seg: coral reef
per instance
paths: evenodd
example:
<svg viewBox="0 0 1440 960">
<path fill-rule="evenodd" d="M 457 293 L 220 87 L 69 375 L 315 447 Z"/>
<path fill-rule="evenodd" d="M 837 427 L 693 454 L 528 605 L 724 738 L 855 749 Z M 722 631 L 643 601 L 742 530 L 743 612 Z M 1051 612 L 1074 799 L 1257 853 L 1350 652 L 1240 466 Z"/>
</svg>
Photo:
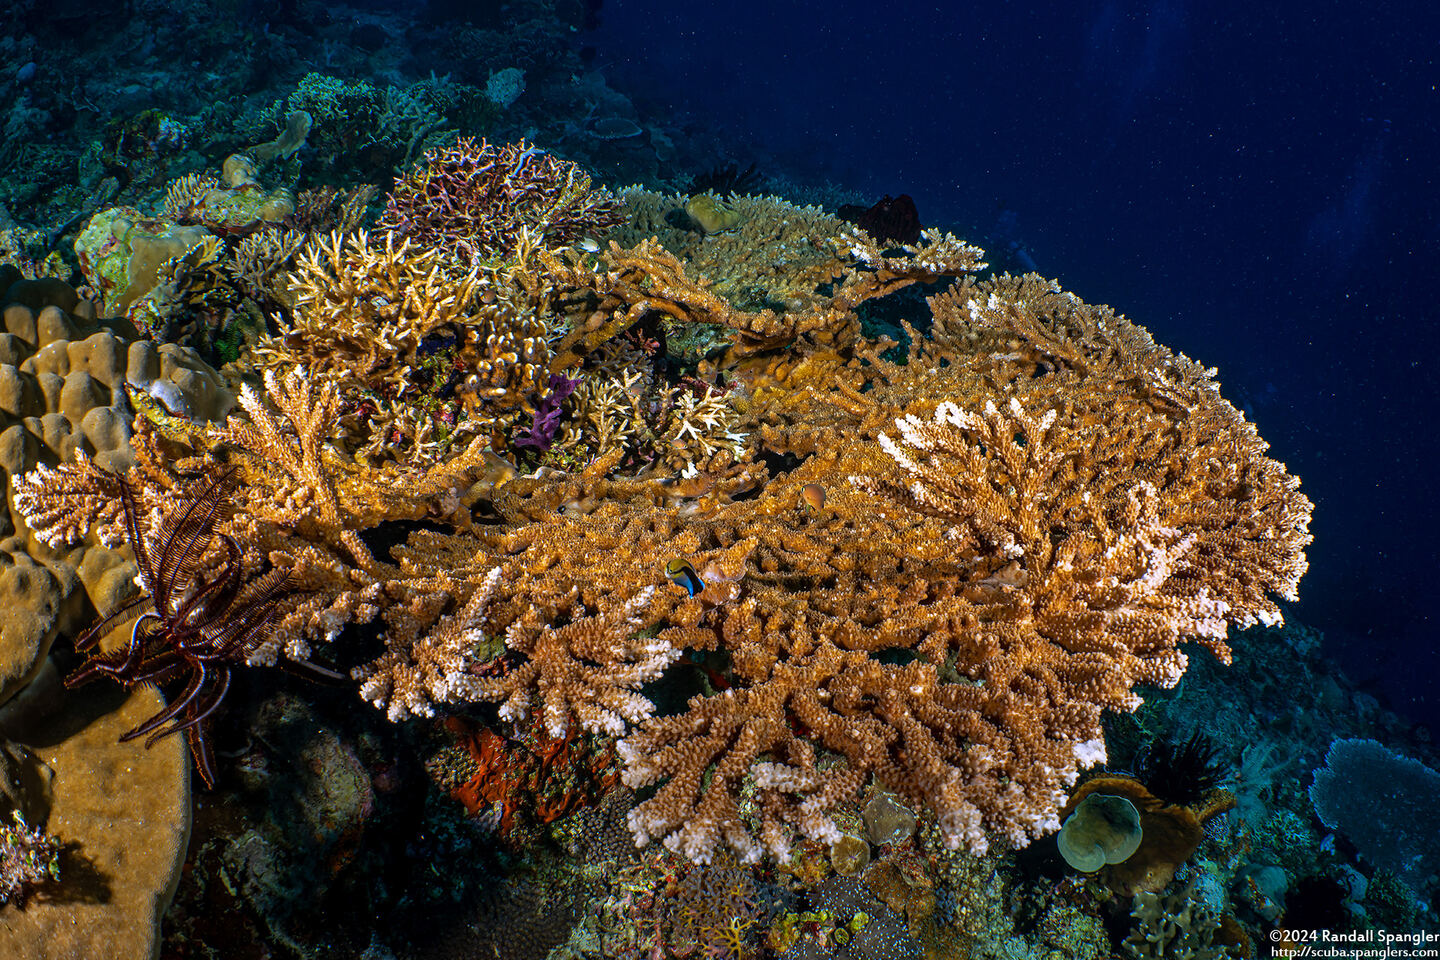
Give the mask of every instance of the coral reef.
<svg viewBox="0 0 1440 960">
<path fill-rule="evenodd" d="M 1033 276 L 980 279 L 982 251 L 923 226 L 910 197 L 876 199 L 758 174 L 712 131 L 659 119 L 576 27 L 594 26 L 596 0 L 338 6 L 137 4 L 116 19 L 20 0 L 0 30 L 0 87 L 8 96 L 0 162 L 0 420 L 0 813 L 21 812 L 26 832 L 0 817 L 0 901 L 15 879 L 4 838 L 60 854 L 24 862 L 25 907 L 0 903 L 0 955 L 149 957 L 185 852 L 190 782 L 207 784 L 164 955 L 649 960 L 659 957 L 1234 957 L 1273 928 L 1422 927 L 1434 869 L 1395 803 L 1423 810 L 1436 755 L 1317 659 L 1318 635 L 1278 621 L 1303 572 L 1310 505 L 1205 370 L 1127 321 Z M 1076 833 L 1107 796 L 1120 801 L 1129 856 L 1082 875 L 1061 860 L 1073 834 L 1020 847 L 1068 822 Z M 238 662 L 343 670 L 328 689 Z M 223 475 L 213 526 L 178 520 Z M 136 682 L 66 691 L 60 678 L 76 668 Z M 240 601 L 289 575 L 251 618 L 222 601 Z M 145 730 L 194 733 L 191 770 L 179 737 L 122 743 Z M 196 560 L 162 558 L 181 527 Z M 177 681 L 168 704 L 143 680 Z M 1382 798 L 1374 770 L 1406 789 Z"/>
<path fill-rule="evenodd" d="M 590 178 L 576 165 L 523 141 L 499 146 L 462 138 L 451 148 L 427 151 L 421 168 L 397 178 L 378 225 L 428 250 L 436 250 L 464 264 L 514 256 L 521 241 L 534 246 L 557 246 L 600 234 L 621 221 L 617 202 L 607 191 L 593 189 Z"/>
<path fill-rule="evenodd" d="M 226 474 L 201 478 L 184 496 L 158 510 L 159 520 L 150 517 L 143 533 L 135 495 L 127 481 L 117 478 L 113 484 L 70 488 L 62 481 L 49 484 L 50 474 L 42 467 L 17 487 L 16 500 L 20 505 L 32 500 L 40 486 L 45 497 L 103 497 L 122 505 L 127 544 L 135 557 L 144 594 L 111 612 L 74 642 L 77 651 L 92 648 L 113 621 L 147 600 L 152 608 L 136 617 L 127 646 L 113 653 L 93 655 L 85 665 L 65 679 L 67 686 L 77 686 L 106 676 L 127 686 L 156 685 L 183 676 L 187 685 L 165 709 L 120 737 L 121 743 L 145 735 L 147 747 L 172 734 L 184 732 L 199 774 L 208 786 L 215 783 L 213 754 L 206 737 L 206 722 L 229 690 L 232 666 L 247 659 L 288 587 L 288 571 L 276 568 L 247 581 L 241 571 L 239 549 L 231 539 L 213 535 L 228 479 Z M 96 472 L 88 477 L 103 481 L 116 475 Z"/>
<path fill-rule="evenodd" d="M 76 239 L 74 249 L 90 296 L 99 298 L 99 312 L 128 320 L 141 334 L 161 343 L 181 343 L 195 348 L 216 364 L 239 359 L 267 331 L 266 312 L 293 308 L 295 299 L 286 276 L 304 243 L 331 230 L 347 231 L 356 228 L 376 190 L 368 185 L 343 191 L 321 187 L 294 197 L 288 189 L 264 190 L 256 178 L 257 165 L 249 154 L 233 154 L 224 161 L 220 178 L 192 172 L 169 183 L 161 210 L 152 217 L 130 207 L 108 207 L 93 214 Z"/>
<path fill-rule="evenodd" d="M 205 441 L 248 451 L 236 519 L 224 530 L 253 550 L 270 543 L 301 571 L 301 599 L 278 617 L 277 643 L 303 657 L 310 643 L 384 611 L 390 652 L 360 673 L 373 697 L 414 711 L 430 700 L 499 699 L 512 719 L 537 711 L 555 732 L 574 714 L 586 729 L 616 731 L 652 710 L 636 689 L 686 648 L 726 651 L 732 679 L 723 694 L 693 699 L 683 715 L 641 721 L 619 746 L 630 785 L 661 784 L 629 817 L 638 840 L 659 839 L 699 861 L 724 843 L 749 860 L 765 849 L 784 859 L 791 829 L 823 843 L 839 838 L 829 813 L 872 776 L 937 817 L 948 843 L 983 849 L 992 833 L 1017 846 L 1058 827 L 1057 812 L 1078 769 L 1103 757 L 1100 714 L 1136 707 L 1135 683 L 1174 684 L 1187 665 L 1178 643 L 1193 639 L 1226 659 L 1225 626 L 1279 619 L 1271 594 L 1290 595 L 1302 570 L 1309 504 L 1200 367 L 1157 346 L 1139 329 L 1034 278 L 964 284 L 932 300 L 934 327 L 901 366 L 864 354 L 860 362 L 777 363 L 751 381 L 750 416 L 768 449 L 804 462 L 758 489 L 759 464 L 740 464 L 681 486 L 605 478 L 615 458 L 578 473 L 512 479 L 493 495 L 501 523 L 449 535 L 420 530 L 394 551 L 399 567 L 373 557 L 353 534 L 384 517 L 400 491 L 356 494 L 386 480 L 318 454 L 335 406 L 298 382 L 269 389 L 294 426 L 289 439 L 254 395 L 245 404 L 260 433 L 236 421 Z M 505 635 L 507 671 L 491 679 L 469 672 L 480 635 Z M 664 582 L 667 563 L 686 556 L 706 586 L 695 595 Z M 799 509 L 803 485 L 819 482 L 829 494 L 818 513 Z M 408 516 L 422 516 L 420 488 L 409 488 Z M 739 809 L 739 791 L 753 782 L 754 812 Z M 312 493 L 298 502 L 287 486 L 301 479 Z M 898 664 L 873 655 L 890 649 L 909 651 Z M 988 340 L 1007 349 L 956 349 Z"/>
<path fill-rule="evenodd" d="M 215 544 L 233 544 L 234 585 L 283 569 L 290 577 L 245 651 L 253 664 L 334 656 L 391 720 L 433 716 L 443 704 L 494 703 L 499 721 L 531 733 L 526 750 L 471 729 L 450 787 L 475 811 L 513 833 L 523 794 L 544 793 L 520 833 L 529 837 L 587 792 L 569 780 L 614 781 L 609 754 L 573 746 L 612 737 L 626 786 L 653 789 L 625 817 L 632 834 L 700 865 L 721 857 L 839 862 L 876 908 L 824 906 L 830 919 L 809 921 L 856 957 L 871 949 L 915 952 L 939 905 L 933 882 L 906 851 L 917 815 L 940 848 L 980 856 L 994 843 L 1016 848 L 1057 829 L 1078 772 L 1106 759 L 1103 716 L 1138 708 L 1137 686 L 1173 687 L 1188 667 L 1187 642 L 1229 662 L 1228 628 L 1275 623 L 1304 571 L 1310 503 L 1204 368 L 1155 344 L 1141 327 L 1033 276 L 974 280 L 982 251 L 935 231 L 890 248 L 855 226 L 770 198 L 732 197 L 735 224 L 707 234 L 669 225 L 681 199 L 628 190 L 629 219 L 604 246 L 590 240 L 616 213 L 577 171 L 525 145 L 464 144 L 398 180 L 381 231 L 311 240 L 285 283 L 277 264 L 251 272 L 288 314 L 246 360 L 261 370 L 223 426 L 176 414 L 137 390 L 128 461 L 78 457 L 19 480 L 16 507 L 50 549 L 164 534 L 164 508 L 223 471 L 235 479 L 229 508 L 214 517 Z M 904 363 L 883 358 L 895 343 L 863 335 L 859 307 L 915 285 L 957 279 L 930 301 L 927 333 L 908 325 Z M 1215 802 L 1189 816 L 1183 838 L 1144 862 L 1169 867 L 1118 887 L 1157 890 L 1195 850 Z M 761 918 L 669 935 L 721 941 L 736 956 L 758 950 Z M 352 628 L 370 624 L 382 645 L 360 654 Z M 1143 818 L 1164 816 L 1160 801 L 1132 800 Z M 860 824 L 883 851 L 868 867 Z M 134 490 L 129 512 L 104 492 Z M 465 216 L 488 211 L 482 232 Z"/>
<path fill-rule="evenodd" d="M 707 317 L 692 305 L 693 320 L 749 330 L 753 336 L 771 337 L 814 329 L 839 327 L 840 314 L 873 297 L 885 296 L 917 280 L 926 282 L 983 268 L 980 250 L 936 233 L 917 238 L 906 258 L 886 258 L 875 238 L 815 206 L 798 206 L 775 196 L 733 196 L 723 202 L 733 221 L 725 232 L 714 234 L 687 228 L 684 211 L 694 203 L 681 195 L 667 195 L 633 187 L 619 192 L 630 222 L 610 232 L 611 241 L 645 256 L 631 258 L 639 266 L 653 262 L 646 272 L 666 288 L 679 290 L 682 276 L 728 305 L 727 311 L 710 306 Z M 741 324 L 722 315 L 741 312 L 759 315 Z M 662 250 L 638 245 L 653 237 Z M 683 263 L 683 272 L 663 255 L 667 253 Z M 692 319 L 672 313 L 674 319 Z M 692 293 L 686 300 L 700 300 Z"/>
<path fill-rule="evenodd" d="M 1440 866 L 1440 847 L 1433 832 L 1422 827 L 1440 796 L 1440 773 L 1415 760 L 1392 751 L 1371 739 L 1338 739 L 1331 743 L 1325 758 L 1326 767 L 1317 769 L 1309 793 L 1317 816 L 1327 828 L 1339 831 L 1356 846 L 1367 861 L 1391 871 L 1418 894 L 1435 886 Z"/>
</svg>

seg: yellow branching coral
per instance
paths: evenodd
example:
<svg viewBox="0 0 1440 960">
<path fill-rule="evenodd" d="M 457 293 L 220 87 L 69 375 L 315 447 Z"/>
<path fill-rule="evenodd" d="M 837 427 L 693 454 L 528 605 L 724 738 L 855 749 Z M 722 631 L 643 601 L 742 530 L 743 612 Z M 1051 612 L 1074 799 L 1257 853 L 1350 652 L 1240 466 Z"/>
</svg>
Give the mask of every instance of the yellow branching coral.
<svg viewBox="0 0 1440 960">
<path fill-rule="evenodd" d="M 619 451 L 640 464 L 661 464 L 688 477 L 702 470 L 719 470 L 741 459 L 748 438 L 738 427 L 740 417 L 724 391 L 703 385 L 670 387 L 652 382 L 645 372 L 627 368 L 615 376 L 588 375 L 574 394 L 572 416 L 560 430 L 555 449 L 588 461 Z"/>
<path fill-rule="evenodd" d="M 275 647 L 299 656 L 353 622 L 381 621 L 387 650 L 356 673 L 366 697 L 398 719 L 451 701 L 500 701 L 504 715 L 619 734 L 627 784 L 656 788 L 628 818 L 638 841 L 658 840 L 698 862 L 729 846 L 743 859 L 786 855 L 796 833 L 826 843 L 839 838 L 834 812 L 872 779 L 931 814 L 948 844 L 980 851 L 995 837 L 1017 846 L 1059 827 L 1057 813 L 1080 768 L 1103 760 L 1102 713 L 1135 708 L 1138 683 L 1175 684 L 1193 641 L 1226 660 L 1228 627 L 1277 622 L 1304 571 L 1311 505 L 1245 419 L 1221 397 L 1212 372 L 1155 344 L 1141 328 L 1033 276 L 961 281 L 929 301 L 934 321 L 900 365 L 880 358 L 891 342 L 860 339 L 853 309 L 863 299 L 977 264 L 980 251 L 935 235 L 898 254 L 848 233 L 828 287 L 794 310 L 741 310 L 659 245 L 536 254 L 507 277 L 538 313 L 573 324 L 546 368 L 592 380 L 572 394 L 574 471 L 546 465 L 518 477 L 478 441 L 426 470 L 357 461 L 327 433 L 342 400 L 337 380 L 268 378 L 266 395 L 246 393 L 243 419 L 210 431 L 182 422 L 155 426 L 205 456 L 232 460 L 242 483 L 223 529 L 252 556 L 294 570 L 296 591 L 279 613 Z M 645 380 L 635 323 L 656 313 L 680 323 L 715 323 L 732 337 L 724 397 Z M 93 476 L 82 503 L 51 475 L 27 481 L 21 510 L 58 536 L 107 521 Z M 673 716 L 657 717 L 639 688 L 689 652 L 711 659 L 713 688 Z M 388 519 L 413 524 L 404 543 L 372 557 L 356 533 Z M 714 428 L 745 439 L 722 455 L 667 465 L 661 443 L 702 454 Z M 409 278 L 447 311 L 449 284 L 429 261 Z M 663 395 L 690 427 L 668 434 L 651 404 Z M 394 258 L 401 247 L 339 250 L 333 256 Z M 335 300 L 366 309 L 334 268 Z M 431 330 L 422 311 L 390 329 Z M 639 443 L 654 443 L 653 460 L 632 469 Z M 147 497 L 174 482 L 159 472 Z"/>
<path fill-rule="evenodd" d="M 560 284 L 594 294 L 575 303 L 583 306 L 569 336 L 555 348 L 562 367 L 653 312 L 683 325 L 706 324 L 729 331 L 729 363 L 754 352 L 784 345 L 802 335 L 836 348 L 851 345 L 860 335 L 854 309 L 866 300 L 881 297 L 918 282 L 929 283 L 983 268 L 982 251 L 947 234 L 927 231 L 917 245 L 887 250 L 859 229 L 811 207 L 796 207 L 774 198 L 736 197 L 730 201 L 741 218 L 741 227 L 726 234 L 703 236 L 667 225 L 664 210 L 679 208 L 684 199 L 632 189 L 624 193 L 632 224 L 613 230 L 610 248 L 602 252 L 593 268 L 577 256 L 569 263 L 551 260 L 548 265 Z"/>
<path fill-rule="evenodd" d="M 818 207 L 796 205 L 774 196 L 732 195 L 723 205 L 737 221 L 729 231 L 715 234 L 685 228 L 687 197 L 676 194 L 660 194 L 633 186 L 619 193 L 629 221 L 610 231 L 610 240 L 630 249 L 652 237 L 664 249 L 686 263 L 693 276 L 705 278 L 713 292 L 741 311 L 757 312 L 768 307 L 780 311 L 801 309 L 814 299 L 817 286 L 832 279 L 836 271 L 837 238 L 853 232 L 853 226 Z"/>
<path fill-rule="evenodd" d="M 242 238 L 230 251 L 227 268 L 247 295 L 260 303 L 294 305 L 286 275 L 295 257 L 310 237 L 303 231 L 287 228 L 271 227 L 258 230 Z"/>
<path fill-rule="evenodd" d="M 281 334 L 262 343 L 256 354 L 270 370 L 304 365 L 313 377 L 336 384 L 345 399 L 342 421 L 359 455 L 375 462 L 396 458 L 422 467 L 439 461 L 461 440 L 477 436 L 493 438 L 548 390 L 548 327 L 536 312 L 525 287 L 510 277 L 524 266 L 456 268 L 442 260 L 439 250 L 420 250 L 388 231 L 380 243 L 362 232 L 345 237 L 337 233 L 306 245 L 290 283 L 295 306 L 293 326 L 282 324 Z"/>
</svg>

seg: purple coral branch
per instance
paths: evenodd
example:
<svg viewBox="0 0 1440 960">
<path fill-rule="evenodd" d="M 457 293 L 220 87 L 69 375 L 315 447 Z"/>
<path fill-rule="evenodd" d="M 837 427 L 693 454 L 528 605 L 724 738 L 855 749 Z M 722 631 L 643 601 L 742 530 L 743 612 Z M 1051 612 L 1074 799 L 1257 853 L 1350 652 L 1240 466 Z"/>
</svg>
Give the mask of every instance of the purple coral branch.
<svg viewBox="0 0 1440 960">
<path fill-rule="evenodd" d="M 541 454 L 549 450 L 554 441 L 561 418 L 561 407 L 565 399 L 571 395 L 580 383 L 579 379 L 572 379 L 552 373 L 549 379 L 547 395 L 537 403 L 531 426 L 513 441 L 514 445 L 533 447 Z"/>
</svg>

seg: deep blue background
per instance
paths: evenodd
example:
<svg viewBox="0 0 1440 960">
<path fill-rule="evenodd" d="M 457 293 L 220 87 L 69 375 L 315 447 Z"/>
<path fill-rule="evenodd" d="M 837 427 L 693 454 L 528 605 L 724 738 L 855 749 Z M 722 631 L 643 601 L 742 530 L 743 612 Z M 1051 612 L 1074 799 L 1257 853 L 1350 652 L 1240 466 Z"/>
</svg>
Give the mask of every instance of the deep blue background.
<svg viewBox="0 0 1440 960">
<path fill-rule="evenodd" d="M 954 228 L 986 246 L 1021 240 L 1044 273 L 1091 302 L 1106 302 L 1150 329 L 1158 340 L 1219 369 L 1223 392 L 1247 411 L 1317 504 L 1310 573 L 1302 584 L 1301 618 L 1325 630 L 1329 652 L 1394 707 L 1440 731 L 1440 652 L 1437 648 L 1437 458 L 1433 454 L 1440 314 L 1440 206 L 1437 202 L 1440 6 L 1428 3 L 1073 2 L 1053 5 L 778 1 L 751 6 L 608 0 L 594 42 L 604 71 L 628 94 L 692 114 L 697 124 L 760 156 L 767 172 L 827 177 L 870 195 L 910 193 L 927 222 Z"/>
</svg>

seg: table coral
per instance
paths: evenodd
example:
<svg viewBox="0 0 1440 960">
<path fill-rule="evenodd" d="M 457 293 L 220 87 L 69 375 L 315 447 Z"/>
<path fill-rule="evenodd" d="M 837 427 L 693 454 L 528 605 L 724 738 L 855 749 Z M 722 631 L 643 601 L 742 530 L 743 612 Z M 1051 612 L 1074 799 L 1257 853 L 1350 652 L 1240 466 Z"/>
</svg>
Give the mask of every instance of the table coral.
<svg viewBox="0 0 1440 960">
<path fill-rule="evenodd" d="M 482 444 L 415 469 L 366 463 L 333 439 L 338 383 L 274 373 L 223 431 L 179 427 L 170 438 L 205 456 L 239 460 L 236 515 L 222 526 L 248 553 L 295 569 L 299 591 L 279 615 L 269 652 L 302 656 L 352 622 L 383 621 L 386 652 L 357 673 L 367 696 L 399 718 L 457 700 L 498 700 L 506 717 L 537 716 L 548 729 L 617 733 L 628 786 L 657 788 L 628 817 L 638 842 L 657 840 L 697 862 L 728 846 L 744 860 L 787 856 L 796 833 L 828 845 L 841 834 L 831 814 L 873 778 L 934 820 L 946 845 L 981 851 L 995 838 L 1017 847 L 1059 827 L 1058 812 L 1080 769 L 1104 760 L 1101 715 L 1138 706 L 1137 684 L 1173 685 L 1184 672 L 1189 641 L 1228 661 L 1227 628 L 1277 620 L 1304 570 L 1311 505 L 1243 416 L 1220 397 L 1212 372 L 1155 344 L 1141 328 L 1035 277 L 964 280 L 929 301 L 934 320 L 900 365 L 880 358 L 893 343 L 861 338 L 854 309 L 866 299 L 978 268 L 981 251 L 936 233 L 896 252 L 847 227 L 792 289 L 803 293 L 795 307 L 740 309 L 659 244 L 542 250 L 513 279 L 559 335 L 545 374 L 636 367 L 639 345 L 623 346 L 653 316 L 725 327 L 731 344 L 705 367 L 732 386 L 733 430 L 754 439 L 726 460 L 680 468 L 662 457 L 637 465 L 618 447 L 566 471 L 547 466 L 478 483 L 489 470 Z M 687 651 L 714 654 L 725 689 L 692 698 L 683 712 L 659 717 L 642 687 Z M 358 533 L 388 521 L 427 521 L 387 554 L 373 555 Z M 479 650 L 504 637 L 504 672 L 477 672 Z M 694 570 L 697 590 L 667 576 L 677 558 Z"/>
</svg>

